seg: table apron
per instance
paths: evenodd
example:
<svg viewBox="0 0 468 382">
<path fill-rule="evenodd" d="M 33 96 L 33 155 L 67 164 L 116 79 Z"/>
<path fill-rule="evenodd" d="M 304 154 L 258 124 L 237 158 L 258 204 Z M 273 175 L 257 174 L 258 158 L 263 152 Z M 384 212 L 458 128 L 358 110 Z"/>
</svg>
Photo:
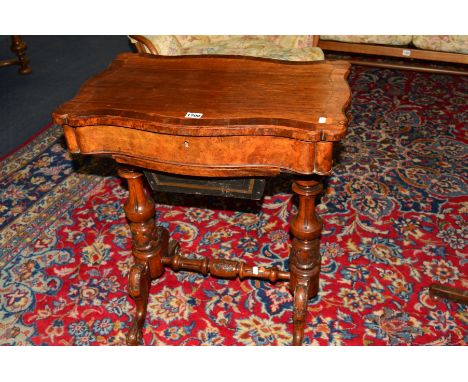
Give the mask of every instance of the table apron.
<svg viewBox="0 0 468 382">
<path fill-rule="evenodd" d="M 110 154 L 119 162 L 132 164 L 160 171 L 171 172 L 184 175 L 219 176 L 216 169 L 228 172 L 230 176 L 260 175 L 263 167 L 265 174 L 283 171 L 301 174 L 327 174 L 331 171 L 332 161 L 332 142 L 310 142 L 285 137 L 244 135 L 234 136 L 212 136 L 208 137 L 173 135 L 145 131 L 118 126 L 107 125 L 75 127 L 64 125 L 64 130 L 69 150 L 74 153 L 91 154 Z"/>
</svg>

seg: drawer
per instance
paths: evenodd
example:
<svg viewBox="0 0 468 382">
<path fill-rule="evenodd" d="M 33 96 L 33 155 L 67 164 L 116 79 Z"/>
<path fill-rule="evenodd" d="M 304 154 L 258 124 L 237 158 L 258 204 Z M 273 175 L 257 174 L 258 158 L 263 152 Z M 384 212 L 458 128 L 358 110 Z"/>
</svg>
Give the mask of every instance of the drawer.
<svg viewBox="0 0 468 382">
<path fill-rule="evenodd" d="M 181 168 L 207 168 L 258 169 L 264 168 L 296 173 L 309 174 L 315 173 L 315 142 L 307 142 L 290 138 L 270 136 L 213 136 L 207 137 L 185 136 L 157 133 L 124 127 L 103 125 L 79 127 L 75 128 L 65 125 L 64 129 L 70 151 L 85 154 L 110 154 L 117 158 L 136 158 L 139 166 L 141 161 L 152 162 L 151 169 L 159 171 L 168 171 L 168 165 L 180 169 L 172 172 L 187 175 L 196 175 L 205 176 L 201 173 L 197 174 L 192 169 L 186 173 Z M 130 163 L 124 160 L 120 162 Z"/>
</svg>

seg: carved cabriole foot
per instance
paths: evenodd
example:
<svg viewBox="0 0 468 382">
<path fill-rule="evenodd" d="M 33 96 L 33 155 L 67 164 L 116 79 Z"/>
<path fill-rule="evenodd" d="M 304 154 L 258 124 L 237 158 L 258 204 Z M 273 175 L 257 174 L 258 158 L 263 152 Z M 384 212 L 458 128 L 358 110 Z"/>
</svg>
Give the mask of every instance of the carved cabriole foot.
<svg viewBox="0 0 468 382">
<path fill-rule="evenodd" d="M 131 327 L 127 335 L 127 345 L 139 345 L 142 341 L 142 328 L 144 324 L 146 313 L 149 292 L 149 288 L 151 280 L 148 267 L 146 263 L 138 263 L 138 262 L 132 266 L 129 276 L 129 294 L 134 299 L 136 306 L 136 313 Z"/>
<path fill-rule="evenodd" d="M 305 179 L 295 179 L 292 189 L 299 196 L 299 204 L 298 213 L 291 223 L 291 232 L 293 236 L 292 247 L 290 255 L 290 290 L 294 297 L 293 322 L 294 326 L 293 345 L 301 345 L 303 340 L 307 309 L 308 299 L 314 297 L 318 292 L 319 286 L 320 264 L 319 238 L 322 228 L 322 224 L 321 219 L 315 214 L 315 198 L 322 192 L 323 187 L 318 177 L 312 177 Z"/>
<path fill-rule="evenodd" d="M 135 300 L 136 311 L 131 328 L 127 335 L 127 345 L 139 345 L 142 340 L 142 330 L 146 316 L 149 290 L 151 280 L 160 276 L 164 270 L 161 259 L 168 253 L 168 234 L 167 230 L 155 226 L 154 217 L 155 209 L 154 202 L 143 186 L 143 174 L 132 169 L 120 167 L 118 172 L 120 176 L 128 181 L 129 197 L 123 208 L 129 221 L 132 234 L 132 251 L 135 263 L 130 270 L 129 279 L 129 294 Z"/>
</svg>

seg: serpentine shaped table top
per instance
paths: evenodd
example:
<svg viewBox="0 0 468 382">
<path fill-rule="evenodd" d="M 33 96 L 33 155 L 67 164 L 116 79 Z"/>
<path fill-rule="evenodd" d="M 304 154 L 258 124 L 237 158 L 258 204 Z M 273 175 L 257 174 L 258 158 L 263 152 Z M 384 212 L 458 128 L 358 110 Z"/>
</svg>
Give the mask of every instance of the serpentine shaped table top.
<svg viewBox="0 0 468 382">
<path fill-rule="evenodd" d="M 178 133 L 201 136 L 250 134 L 283 136 L 310 141 L 337 141 L 343 137 L 347 121 L 344 111 L 350 99 L 350 92 L 346 79 L 350 64 L 344 61 L 329 61 L 297 62 L 238 56 L 159 56 L 144 54 L 123 53 L 119 55 L 105 71 L 87 81 L 73 99 L 60 107 L 53 115 L 56 124 L 74 126 L 97 125 L 118 125 L 173 134 L 175 128 Z"/>
</svg>

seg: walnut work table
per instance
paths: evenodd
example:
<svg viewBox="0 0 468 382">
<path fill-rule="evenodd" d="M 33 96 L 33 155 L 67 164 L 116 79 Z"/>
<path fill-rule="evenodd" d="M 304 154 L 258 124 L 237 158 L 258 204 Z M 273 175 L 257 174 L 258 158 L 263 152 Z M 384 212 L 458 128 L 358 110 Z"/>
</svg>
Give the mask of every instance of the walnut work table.
<svg viewBox="0 0 468 382">
<path fill-rule="evenodd" d="M 195 271 L 221 278 L 250 277 L 272 281 L 289 280 L 289 288 L 294 297 L 293 326 L 293 344 L 300 345 L 303 339 L 308 300 L 317 294 L 319 286 L 320 260 L 319 244 L 322 222 L 315 212 L 315 198 L 322 190 L 321 175 L 330 174 L 332 167 L 332 145 L 345 135 L 347 122 L 344 111 L 350 100 L 350 90 L 346 80 L 350 66 L 346 61 L 297 62 L 238 56 L 158 56 L 143 54 L 121 53 L 105 71 L 87 81 L 76 96 L 53 113 L 53 121 L 63 127 L 68 147 L 72 153 L 111 156 L 119 165 L 119 175 L 128 180 L 129 196 L 124 208 L 131 227 L 134 264 L 129 273 L 129 292 L 137 305 L 134 321 L 127 335 L 127 343 L 133 345 L 141 344 L 151 280 L 161 276 L 165 267 Z M 273 268 L 250 266 L 241 261 L 217 259 L 190 259 L 181 255 L 177 243 L 169 240 L 169 231 L 155 225 L 155 203 L 143 185 L 143 169 L 162 173 L 211 178 L 270 177 L 283 173 L 294 174 L 292 189 L 299 199 L 298 212 L 291 222 L 292 243 L 289 272 Z"/>
</svg>

